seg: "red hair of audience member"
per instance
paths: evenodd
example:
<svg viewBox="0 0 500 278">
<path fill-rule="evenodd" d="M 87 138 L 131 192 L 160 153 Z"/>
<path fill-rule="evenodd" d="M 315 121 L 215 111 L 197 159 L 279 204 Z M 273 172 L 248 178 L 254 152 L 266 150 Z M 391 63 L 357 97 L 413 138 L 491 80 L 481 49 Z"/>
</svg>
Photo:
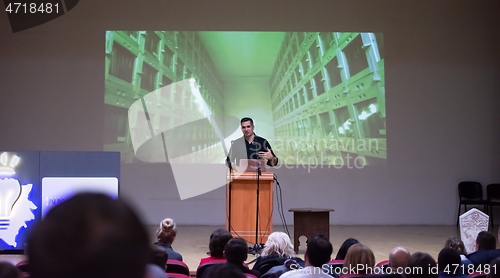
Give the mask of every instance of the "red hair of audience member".
<svg viewBox="0 0 500 278">
<path fill-rule="evenodd" d="M 366 272 L 367 268 L 373 269 L 375 265 L 375 257 L 373 251 L 368 247 L 360 243 L 352 245 L 348 250 L 344 262 L 344 267 L 347 267 L 348 271 L 351 272 L 350 269 L 354 269 L 356 274 L 373 274 L 369 272 L 371 271 Z"/>
</svg>

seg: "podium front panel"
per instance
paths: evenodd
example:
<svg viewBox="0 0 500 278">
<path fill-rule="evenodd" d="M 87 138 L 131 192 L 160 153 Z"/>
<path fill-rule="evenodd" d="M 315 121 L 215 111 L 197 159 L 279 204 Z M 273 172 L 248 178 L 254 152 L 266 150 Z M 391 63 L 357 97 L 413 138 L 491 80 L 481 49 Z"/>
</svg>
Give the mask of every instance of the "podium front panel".
<svg viewBox="0 0 500 278">
<path fill-rule="evenodd" d="M 256 173 L 245 173 L 233 174 L 231 193 L 227 184 L 227 206 L 226 228 L 230 231 L 233 236 L 240 237 L 252 243 L 255 243 L 257 208 L 257 177 Z M 257 243 L 265 243 L 269 235 L 272 231 L 273 179 L 273 173 L 265 172 L 259 178 L 259 211 L 258 215 L 259 219 Z"/>
</svg>

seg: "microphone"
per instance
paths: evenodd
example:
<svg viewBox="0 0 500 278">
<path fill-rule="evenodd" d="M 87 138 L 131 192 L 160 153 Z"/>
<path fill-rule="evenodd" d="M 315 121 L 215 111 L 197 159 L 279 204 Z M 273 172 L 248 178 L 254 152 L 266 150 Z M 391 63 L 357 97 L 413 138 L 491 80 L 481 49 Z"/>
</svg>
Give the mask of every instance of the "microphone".
<svg viewBox="0 0 500 278">
<path fill-rule="evenodd" d="M 230 157 L 226 157 L 226 163 L 230 170 L 231 172 L 232 170 L 232 164 L 229 158 Z"/>
<path fill-rule="evenodd" d="M 226 163 L 230 170 L 230 171 L 234 170 L 232 168 L 232 164 L 229 158 L 229 153 L 228 156 L 226 158 Z M 231 144 L 231 148 L 235 140 L 231 140 L 230 142 Z M 231 149 L 230 150 L 231 152 Z"/>
</svg>

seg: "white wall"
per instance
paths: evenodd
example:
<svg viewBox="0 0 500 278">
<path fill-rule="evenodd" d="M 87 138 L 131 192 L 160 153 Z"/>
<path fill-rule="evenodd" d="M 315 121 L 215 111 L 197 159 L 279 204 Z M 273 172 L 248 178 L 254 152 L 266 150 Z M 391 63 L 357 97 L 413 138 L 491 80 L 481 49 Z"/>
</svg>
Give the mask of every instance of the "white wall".
<svg viewBox="0 0 500 278">
<path fill-rule="evenodd" d="M 290 207 L 328 207 L 337 210 L 331 214 L 331 224 L 455 224 L 458 203 L 457 182 L 464 180 L 476 180 L 484 184 L 500 181 L 500 132 L 499 35 L 499 1 L 483 1 L 479 6 L 464 0 L 431 1 L 427 0 L 390 1 L 370 0 L 346 1 L 270 1 L 266 0 L 244 1 L 178 1 L 156 0 L 144 2 L 130 0 L 82 1 L 66 15 L 49 23 L 20 33 L 11 34 L 6 13 L 0 13 L 0 117 L 2 125 L 0 150 L 102 150 L 102 116 L 104 92 L 104 47 L 106 30 L 229 30 L 296 31 L 350 31 L 385 32 L 385 51 L 388 163 L 387 167 L 368 167 L 360 170 L 348 169 L 280 169 L 276 171 L 283 189 L 285 211 Z M 186 201 L 180 201 L 170 169 L 165 165 L 142 165 L 124 165 L 122 169 L 121 192 L 135 203 L 149 224 L 156 224 L 167 215 L 181 224 L 223 224 L 225 215 L 225 193 L 223 188 Z M 275 224 L 280 222 L 275 209 Z M 289 224 L 292 215 L 286 212 Z"/>
</svg>

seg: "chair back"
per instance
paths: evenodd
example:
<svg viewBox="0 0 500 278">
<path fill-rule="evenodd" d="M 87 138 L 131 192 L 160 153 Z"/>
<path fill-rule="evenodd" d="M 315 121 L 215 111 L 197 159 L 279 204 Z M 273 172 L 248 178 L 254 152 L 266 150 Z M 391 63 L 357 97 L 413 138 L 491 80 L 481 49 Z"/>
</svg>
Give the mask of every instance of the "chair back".
<svg viewBox="0 0 500 278">
<path fill-rule="evenodd" d="M 469 181 L 459 182 L 459 196 L 461 200 L 464 199 L 476 199 L 481 200 L 483 196 L 482 187 L 480 183 L 478 182 Z"/>
<path fill-rule="evenodd" d="M 170 274 L 171 273 L 176 273 L 185 275 L 189 276 L 190 275 L 188 266 L 184 263 L 182 261 L 172 260 L 168 260 L 166 264 L 167 267 L 166 272 Z"/>
<path fill-rule="evenodd" d="M 344 262 L 344 260 L 330 260 L 328 264 L 329 273 L 327 274 L 338 276 L 342 274 L 342 269 Z"/>
<path fill-rule="evenodd" d="M 15 265 L 18 270 L 23 273 L 29 273 L 29 264 L 27 260 L 26 260 L 18 262 L 16 265 Z"/>
<path fill-rule="evenodd" d="M 388 266 L 389 262 L 389 260 L 386 260 L 382 261 L 376 264 L 376 267 L 381 269 L 382 271 L 382 273 L 386 273 L 386 270 Z"/>
<path fill-rule="evenodd" d="M 197 278 L 201 278 L 204 272 L 210 267 L 214 265 L 216 265 L 226 263 L 226 260 L 224 259 L 220 259 L 218 260 L 213 260 L 211 261 L 200 265 L 197 270 L 196 275 Z"/>
<path fill-rule="evenodd" d="M 190 276 L 188 275 L 176 273 L 166 273 L 166 278 L 168 274 L 168 276 L 169 278 L 171 277 L 186 278 L 190 278 Z"/>
<path fill-rule="evenodd" d="M 341 275 L 340 278 L 365 278 L 366 276 L 367 275 L 359 274 L 343 274 L 345 275 Z"/>
<path fill-rule="evenodd" d="M 487 191 L 487 199 L 489 202 L 493 201 L 500 202 L 500 183 L 494 183 L 492 184 L 488 184 L 486 189 Z"/>
<path fill-rule="evenodd" d="M 272 267 L 282 265 L 284 265 L 285 261 L 287 261 L 287 259 L 282 257 L 274 257 L 270 259 L 267 259 L 267 261 L 261 264 L 260 265 L 257 270 L 262 274 L 263 274 L 269 271 Z"/>
<path fill-rule="evenodd" d="M 487 276 L 488 275 L 483 272 L 475 272 L 473 273 L 468 275 L 469 277 L 474 278 L 486 278 Z"/>
</svg>

